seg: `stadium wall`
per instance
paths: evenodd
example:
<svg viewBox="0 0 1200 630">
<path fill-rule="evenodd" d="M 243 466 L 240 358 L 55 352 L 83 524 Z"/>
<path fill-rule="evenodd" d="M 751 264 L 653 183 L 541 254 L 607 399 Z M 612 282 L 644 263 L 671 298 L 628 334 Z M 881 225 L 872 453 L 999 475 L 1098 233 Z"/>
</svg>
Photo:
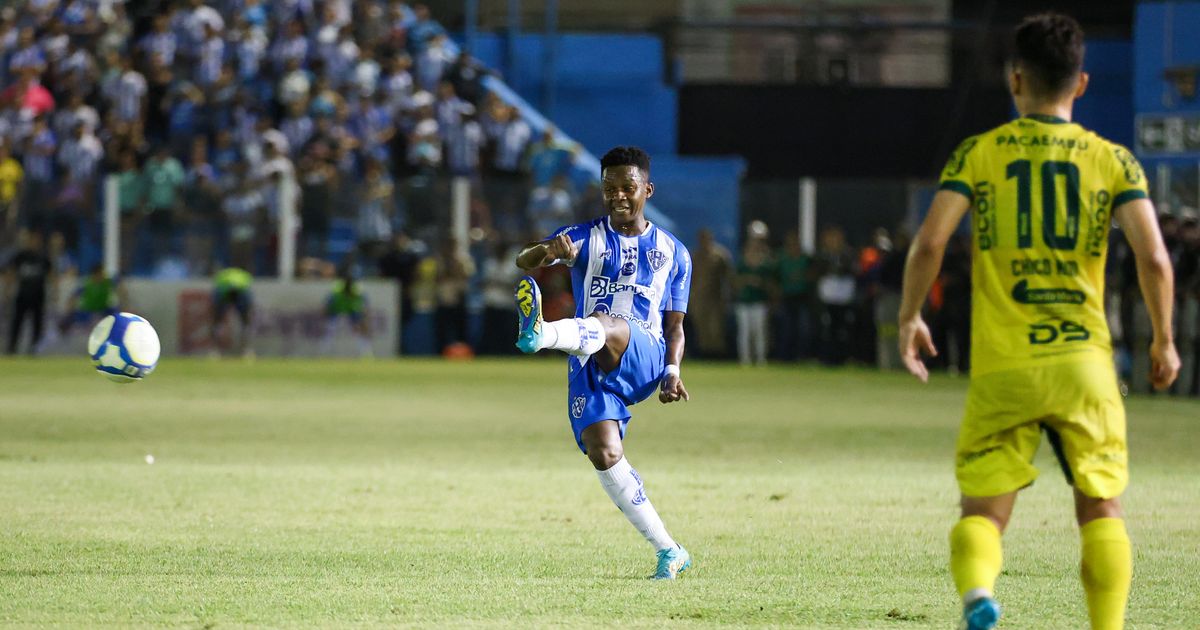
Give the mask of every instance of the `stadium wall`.
<svg viewBox="0 0 1200 630">
<path fill-rule="evenodd" d="M 283 282 L 257 278 L 252 290 L 254 303 L 252 346 L 258 356 L 356 356 L 357 348 L 345 322 L 340 322 L 329 348 L 323 347 L 326 320 L 324 308 L 333 283 L 325 280 Z M 207 354 L 211 349 L 212 284 L 210 280 L 168 282 L 130 279 L 123 282 L 130 302 L 124 308 L 145 317 L 155 328 L 160 338 L 164 356 Z M 399 317 L 398 285 L 392 281 L 364 280 L 359 283 L 368 301 L 368 318 L 372 331 L 372 350 L 375 356 L 391 356 L 396 352 Z M 56 340 L 45 349 L 48 354 L 84 354 L 88 330 L 79 330 Z M 228 325 L 220 338 L 223 346 L 231 348 L 234 330 Z M 236 315 L 230 314 L 230 322 L 236 321 Z"/>
<path fill-rule="evenodd" d="M 1194 88 L 1200 77 L 1200 1 L 1184 2 L 1145 2 L 1137 4 L 1134 28 L 1134 86 L 1133 95 L 1135 115 L 1139 125 L 1137 151 L 1152 179 L 1159 166 L 1191 169 L 1200 159 L 1200 98 Z M 1192 81 L 1192 95 L 1183 94 L 1180 84 L 1168 78 L 1169 70 L 1180 71 Z M 1183 123 L 1177 126 L 1163 123 L 1168 117 Z M 1189 199 L 1188 204 L 1194 206 L 1194 199 Z M 1159 124 L 1148 124 L 1156 118 Z M 1163 203 L 1163 199 L 1156 197 L 1156 202 Z"/>
<path fill-rule="evenodd" d="M 547 78 L 544 68 L 546 38 L 539 34 L 523 34 L 514 39 L 516 66 L 505 73 L 504 79 L 517 93 L 536 106 L 560 128 L 598 155 L 617 144 L 638 144 L 654 155 L 675 153 L 677 144 L 677 91 L 664 83 L 664 57 L 661 40 L 652 35 L 568 33 L 556 37 L 556 61 L 554 74 Z M 504 71 L 507 67 L 509 38 L 495 33 L 479 33 L 472 54 L 490 67 Z M 548 111 L 542 99 L 547 80 L 555 87 L 555 106 Z"/>
</svg>

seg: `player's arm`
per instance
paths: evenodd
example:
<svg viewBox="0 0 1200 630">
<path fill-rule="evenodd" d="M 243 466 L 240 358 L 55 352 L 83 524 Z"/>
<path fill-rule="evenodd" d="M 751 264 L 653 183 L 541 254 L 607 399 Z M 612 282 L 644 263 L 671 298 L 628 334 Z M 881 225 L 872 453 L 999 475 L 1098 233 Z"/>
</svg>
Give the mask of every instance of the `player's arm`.
<svg viewBox="0 0 1200 630">
<path fill-rule="evenodd" d="M 1126 202 L 1115 209 L 1114 214 L 1121 226 L 1134 254 L 1140 288 L 1151 320 L 1153 335 L 1150 351 L 1151 361 L 1151 381 L 1155 389 L 1161 390 L 1170 386 L 1176 379 L 1180 366 L 1180 360 L 1173 341 L 1172 320 L 1172 311 L 1174 303 L 1174 275 L 1169 256 L 1162 238 L 1152 203 L 1144 198 Z"/>
<path fill-rule="evenodd" d="M 566 233 L 561 233 L 556 236 L 547 240 L 529 243 L 522 248 L 516 259 L 516 265 L 523 270 L 531 270 L 536 268 L 548 266 L 561 262 L 571 265 L 579 252 L 572 240 Z"/>
<path fill-rule="evenodd" d="M 685 388 L 678 370 L 684 354 L 685 340 L 683 324 L 685 313 L 677 311 L 665 311 L 663 315 L 663 331 L 666 344 L 666 357 L 667 371 L 660 384 L 659 400 L 664 404 L 681 400 L 689 401 L 689 395 Z"/>
<path fill-rule="evenodd" d="M 970 199 L 962 194 L 951 190 L 940 190 L 934 197 L 928 214 L 915 237 L 908 252 L 903 280 L 902 301 L 899 313 L 899 347 L 902 360 L 906 368 L 923 382 L 928 380 L 928 371 L 920 356 L 921 350 L 934 357 L 937 353 L 928 328 L 921 316 L 921 309 L 939 272 L 947 244 L 971 204 Z"/>
</svg>

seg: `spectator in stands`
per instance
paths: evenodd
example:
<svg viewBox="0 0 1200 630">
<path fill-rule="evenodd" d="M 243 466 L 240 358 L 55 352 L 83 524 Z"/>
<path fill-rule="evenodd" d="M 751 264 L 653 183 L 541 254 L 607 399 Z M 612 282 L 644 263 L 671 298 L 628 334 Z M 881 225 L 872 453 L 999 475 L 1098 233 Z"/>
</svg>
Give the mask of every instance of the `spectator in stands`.
<svg viewBox="0 0 1200 630">
<path fill-rule="evenodd" d="M 21 209 L 24 214 L 23 227 L 33 227 L 43 231 L 49 228 L 50 212 L 48 200 L 52 198 L 54 192 L 55 170 L 54 156 L 58 146 L 57 139 L 49 127 L 45 116 L 37 116 L 33 118 L 32 127 L 25 141 L 22 166 L 25 174 L 25 194 Z"/>
<path fill-rule="evenodd" d="M 280 131 L 285 137 L 292 155 L 297 155 L 307 146 L 315 131 L 315 124 L 312 118 L 308 114 L 307 99 L 291 102 L 287 107 L 288 114 L 280 123 L 279 127 Z"/>
<path fill-rule="evenodd" d="M 185 250 L 189 269 L 195 274 L 205 274 L 210 273 L 219 235 L 225 232 L 224 218 L 221 211 L 221 193 L 215 168 L 208 161 L 207 142 L 201 136 L 193 142 L 182 191 L 183 206 L 185 214 L 184 219 L 186 227 Z"/>
<path fill-rule="evenodd" d="M 126 148 L 121 150 L 117 160 L 116 176 L 118 193 L 118 205 L 120 216 L 121 269 L 127 273 L 131 271 L 135 252 L 138 248 L 137 235 L 141 217 L 143 197 L 143 181 L 135 153 L 132 149 Z"/>
<path fill-rule="evenodd" d="M 538 141 L 530 144 L 527 154 L 528 156 L 526 168 L 529 171 L 533 187 L 548 185 L 556 176 L 569 174 L 574 156 L 572 147 L 560 141 L 555 127 L 551 126 L 547 127 Z"/>
<path fill-rule="evenodd" d="M 443 241 L 437 257 L 437 274 L 436 278 L 437 306 L 436 326 L 437 332 L 437 351 L 444 351 L 450 344 L 466 341 L 466 297 L 471 278 L 475 275 L 475 265 L 471 257 L 459 251 L 457 240 L 451 237 Z"/>
<path fill-rule="evenodd" d="M 72 135 L 62 145 L 58 154 L 59 165 L 65 177 L 60 188 L 60 196 L 70 195 L 72 201 L 63 213 L 56 228 L 69 234 L 82 227 L 84 237 L 94 243 L 102 239 L 97 219 L 95 203 L 97 197 L 99 169 L 104 156 L 104 151 L 99 141 L 84 122 L 76 122 Z M 87 225 L 79 226 L 80 219 L 86 221 Z M 68 238 L 68 242 L 74 246 L 74 239 Z"/>
<path fill-rule="evenodd" d="M 971 241 L 967 234 L 957 234 L 950 240 L 945 256 L 940 275 L 942 290 L 942 306 L 932 321 L 931 329 L 935 346 L 939 349 L 939 355 L 934 358 L 934 365 L 948 369 L 953 373 L 965 375 L 969 373 L 970 345 L 971 273 Z"/>
<path fill-rule="evenodd" d="M 20 244 L 18 250 L 5 266 L 5 298 L 13 300 L 12 318 L 10 323 L 7 351 L 10 356 L 17 352 L 24 322 L 28 319 L 32 326 L 32 338 L 28 352 L 34 355 L 41 342 L 47 295 L 54 282 L 54 271 L 44 250 L 42 232 L 25 230 L 19 236 Z"/>
<path fill-rule="evenodd" d="M 193 140 L 199 135 L 207 133 L 207 121 L 203 120 L 204 95 L 195 85 L 185 82 L 175 86 L 175 91 L 166 101 L 168 108 L 168 133 L 172 154 L 186 156 Z"/>
<path fill-rule="evenodd" d="M 327 245 L 332 218 L 331 213 L 339 183 L 337 170 L 329 160 L 329 150 L 327 145 L 319 143 L 310 146 L 299 162 L 301 235 L 300 242 L 300 255 L 308 257 L 325 258 L 327 253 Z"/>
<path fill-rule="evenodd" d="M 203 38 L 199 43 L 197 63 L 194 68 L 193 82 L 202 87 L 209 87 L 216 83 L 224 67 L 225 53 L 225 44 L 216 25 L 210 22 L 202 22 Z"/>
<path fill-rule="evenodd" d="M 110 105 L 117 113 L 118 120 L 128 122 L 140 120 L 146 111 L 146 103 L 148 86 L 145 77 L 135 69 L 132 56 L 119 57 L 122 71 L 117 80 L 111 87 L 112 91 L 108 95 Z M 158 67 L 166 69 L 168 65 L 164 64 Z"/>
<path fill-rule="evenodd" d="M 780 358 L 791 361 L 812 356 L 814 290 L 813 292 L 813 259 L 802 249 L 798 232 L 790 231 L 785 235 L 784 246 L 776 256 L 780 299 L 777 322 L 778 341 L 775 345 L 779 350 Z"/>
<path fill-rule="evenodd" d="M 227 239 L 229 244 L 229 264 L 236 267 L 252 267 L 254 255 L 253 251 L 256 235 L 265 213 L 265 202 L 259 186 L 255 185 L 249 171 L 249 164 L 243 160 L 239 160 L 231 165 L 229 172 L 223 179 L 223 191 L 222 208 L 225 223 L 228 227 Z"/>
<path fill-rule="evenodd" d="M 384 69 L 380 81 L 380 88 L 383 92 L 393 115 L 398 115 L 409 106 L 409 101 L 414 91 L 414 81 L 411 74 L 412 64 L 412 58 L 406 53 L 399 53 L 385 57 L 383 65 Z"/>
<path fill-rule="evenodd" d="M 165 12 L 157 15 L 153 18 L 152 28 L 151 32 L 143 36 L 136 45 L 136 50 L 148 65 L 154 64 L 165 66 L 172 66 L 175 61 L 175 57 L 178 47 L 178 37 L 170 27 L 171 15 Z"/>
<path fill-rule="evenodd" d="M 522 211 L 526 206 L 526 183 L 523 169 L 525 152 L 531 137 L 530 127 L 520 116 L 516 108 L 495 100 L 492 117 L 495 122 L 490 139 L 491 145 L 490 181 L 485 182 L 485 189 L 493 218 L 498 228 L 507 233 L 519 233 L 525 230 Z"/>
<path fill-rule="evenodd" d="M 468 102 L 475 103 L 479 102 L 483 93 L 482 80 L 487 74 L 487 70 L 465 50 L 461 50 L 454 62 L 445 72 L 444 78 L 451 82 L 456 93 Z"/>
<path fill-rule="evenodd" d="M 142 188 L 144 196 L 145 217 L 144 230 L 141 237 L 149 240 L 151 258 L 149 262 L 152 266 L 158 264 L 167 252 L 180 250 L 174 246 L 177 234 L 180 193 L 186 176 L 180 163 L 171 153 L 170 145 L 160 144 L 150 159 L 145 163 L 142 173 Z"/>
<path fill-rule="evenodd" d="M 1189 377 L 1177 386 L 1177 393 L 1194 396 L 1200 395 L 1200 220 L 1193 212 L 1184 215 L 1180 228 L 1181 253 L 1180 262 L 1176 268 L 1178 313 L 1177 333 L 1184 356 L 1188 358 L 1186 369 L 1180 373 Z"/>
<path fill-rule="evenodd" d="M 51 127 L 57 138 L 69 138 L 73 134 L 77 123 L 82 123 L 90 134 L 94 133 L 99 127 L 99 116 L 95 109 L 85 103 L 83 92 L 71 92 L 64 107 L 58 109 L 51 118 L 52 122 Z"/>
<path fill-rule="evenodd" d="M 295 68 L 302 66 L 308 58 L 309 52 L 309 44 L 305 34 L 303 22 L 298 19 L 293 19 L 288 22 L 285 32 L 277 37 L 269 52 L 269 56 L 276 72 L 281 75 L 290 67 Z"/>
<path fill-rule="evenodd" d="M 692 321 L 696 336 L 696 345 L 700 355 L 706 358 L 724 358 L 728 356 L 727 336 L 727 324 L 729 316 L 730 302 L 734 292 L 734 265 L 731 253 L 715 240 L 711 230 L 704 228 L 697 233 L 697 247 L 692 251 L 693 273 L 689 313 L 687 319 Z"/>
<path fill-rule="evenodd" d="M 433 36 L 425 47 L 416 54 L 416 84 L 418 89 L 435 92 L 444 75 L 454 61 L 454 58 L 449 49 L 447 35 L 440 33 Z"/>
<path fill-rule="evenodd" d="M 417 54 L 424 50 L 430 41 L 440 35 L 444 36 L 444 29 L 438 22 L 433 19 L 427 6 L 423 4 L 414 4 L 412 8 L 413 16 L 412 22 L 407 26 L 407 43 L 410 53 Z"/>
<path fill-rule="evenodd" d="M 878 278 L 878 292 L 875 303 L 875 319 L 877 331 L 876 365 L 885 370 L 896 369 L 901 366 L 898 347 L 898 317 L 904 269 L 910 242 L 907 232 L 896 230 L 892 249 L 885 254 L 881 263 Z"/>
<path fill-rule="evenodd" d="M 358 234 L 359 246 L 365 259 L 377 260 L 392 237 L 395 218 L 394 195 L 394 184 L 384 170 L 382 163 L 368 157 L 363 185 L 364 190 L 358 218 Z"/>
<path fill-rule="evenodd" d="M 774 288 L 775 269 L 767 239 L 769 230 L 762 221 L 755 221 L 750 224 L 736 276 L 737 298 L 735 309 L 738 327 L 738 354 L 741 365 L 765 365 L 767 357 L 766 350 L 768 339 L 767 315 L 769 302 Z"/>
<path fill-rule="evenodd" d="M 47 62 L 44 52 L 35 40 L 35 28 L 27 25 L 19 28 L 15 50 L 8 59 L 8 67 L 10 76 L 38 76 L 46 70 Z"/>
<path fill-rule="evenodd" d="M 459 123 L 444 130 L 443 134 L 445 147 L 445 165 L 451 176 L 462 176 L 470 179 L 474 188 L 480 185 L 481 152 L 486 140 L 482 127 L 476 119 L 476 109 L 468 103 L 462 110 Z"/>
<path fill-rule="evenodd" d="M 490 250 L 483 264 L 482 274 L 484 311 L 482 336 L 479 350 L 480 354 L 493 355 L 507 355 L 516 353 L 512 332 L 517 324 L 517 318 L 512 305 L 513 288 L 522 273 L 513 263 L 519 250 L 499 236 L 493 236 L 490 246 Z"/>
<path fill-rule="evenodd" d="M 469 108 L 473 108 L 468 102 L 458 96 L 452 83 L 447 80 L 442 80 L 437 87 L 437 99 L 434 105 L 434 116 L 444 134 L 450 129 L 461 125 L 464 112 Z"/>
<path fill-rule="evenodd" d="M 829 226 L 822 231 L 815 269 L 817 280 L 817 295 L 820 306 L 820 318 L 818 346 L 819 360 L 828 365 L 840 365 L 847 360 L 854 323 L 854 314 L 856 257 L 846 241 L 845 234 L 839 226 Z"/>
<path fill-rule="evenodd" d="M 439 202 L 439 189 L 436 175 L 443 162 L 442 143 L 437 123 L 433 118 L 425 118 L 416 124 L 408 139 L 408 169 L 413 176 L 409 177 L 405 187 L 406 213 L 405 221 L 406 225 L 421 226 L 431 230 L 436 230 L 437 226 L 448 222 L 447 207 Z M 418 231 L 419 235 L 432 240 L 432 234 L 422 234 Z"/>
<path fill-rule="evenodd" d="M 394 279 L 399 284 L 400 302 L 400 329 L 404 331 L 413 313 L 412 294 L 418 263 L 425 257 L 426 249 L 424 243 L 412 240 L 404 230 L 398 230 L 395 234 L 390 248 L 378 261 L 378 269 L 381 276 Z"/>
<path fill-rule="evenodd" d="M 24 178 L 24 171 L 20 164 L 11 154 L 8 141 L 0 138 L 0 250 L 9 245 L 9 235 L 15 235 L 17 231 Z"/>
<path fill-rule="evenodd" d="M 871 241 L 858 251 L 858 267 L 856 277 L 856 295 L 854 321 L 852 332 L 852 358 L 865 364 L 874 364 L 877 354 L 877 329 L 875 315 L 875 305 L 879 289 L 879 274 L 883 260 L 892 247 L 891 238 L 886 228 L 878 227 L 872 233 Z"/>
<path fill-rule="evenodd" d="M 564 173 L 554 177 L 548 184 L 535 187 L 531 193 L 526 214 L 534 229 L 541 234 L 548 235 L 561 226 L 571 224 L 574 220 L 574 200 L 569 190 L 569 183 Z"/>
<path fill-rule="evenodd" d="M 95 56 L 87 48 L 83 47 L 77 38 L 72 38 L 69 42 L 66 57 L 56 66 L 54 82 L 59 92 L 76 93 L 82 95 L 92 93 L 95 88 L 98 75 L 98 70 Z"/>
</svg>

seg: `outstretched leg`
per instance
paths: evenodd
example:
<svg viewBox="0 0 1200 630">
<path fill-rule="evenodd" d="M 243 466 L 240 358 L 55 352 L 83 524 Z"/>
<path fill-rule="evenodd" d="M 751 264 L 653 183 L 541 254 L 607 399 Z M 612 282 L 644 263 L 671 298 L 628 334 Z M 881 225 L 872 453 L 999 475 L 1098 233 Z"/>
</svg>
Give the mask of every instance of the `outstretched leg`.
<svg viewBox="0 0 1200 630">
<path fill-rule="evenodd" d="M 1122 516 L 1120 503 L 1117 498 L 1097 499 L 1085 495 L 1076 488 L 1075 493 L 1076 514 L 1080 529 L 1082 551 L 1081 556 L 1081 577 L 1086 596 L 1092 630 L 1120 630 L 1123 626 L 1126 604 L 1131 582 L 1132 568 L 1131 547 Z"/>
<path fill-rule="evenodd" d="M 1016 492 L 988 497 L 961 497 L 962 517 L 950 533 L 951 555 L 951 571 L 964 606 L 964 626 L 970 630 L 987 630 L 994 627 L 999 618 L 999 608 L 994 599 L 994 585 L 1002 567 L 1001 535 L 1011 515 L 1016 497 Z"/>
</svg>

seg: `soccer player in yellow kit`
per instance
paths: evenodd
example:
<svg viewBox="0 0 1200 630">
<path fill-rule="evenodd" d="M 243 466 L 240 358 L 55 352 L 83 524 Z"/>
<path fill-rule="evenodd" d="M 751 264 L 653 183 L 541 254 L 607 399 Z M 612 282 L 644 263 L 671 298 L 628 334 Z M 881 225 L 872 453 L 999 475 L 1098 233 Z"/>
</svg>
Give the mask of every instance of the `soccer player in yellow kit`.
<svg viewBox="0 0 1200 630">
<path fill-rule="evenodd" d="M 900 349 L 906 368 L 924 382 L 928 375 L 919 353 L 937 354 L 920 310 L 941 265 L 946 244 L 968 209 L 972 214 L 973 256 L 970 385 L 956 451 L 956 474 L 962 494 L 962 517 L 950 533 L 951 571 L 964 604 L 962 627 L 975 630 L 994 628 L 1001 613 L 992 591 L 1002 563 L 1001 538 L 1019 490 L 1035 481 L 1037 470 L 1030 464 L 1044 430 L 1073 488 L 1082 546 L 1082 580 L 1093 630 L 1121 629 L 1132 572 L 1131 550 L 1118 498 L 1128 483 L 1124 411 L 1114 370 L 1110 335 L 1103 312 L 1104 269 L 1110 225 L 1115 218 L 1134 251 L 1140 285 L 1153 327 L 1151 382 L 1160 390 L 1172 384 L 1180 366 L 1170 327 L 1174 276 L 1139 164 L 1127 150 L 1070 121 L 1073 103 L 1087 88 L 1088 75 L 1083 72 L 1083 33 L 1074 19 L 1054 13 L 1028 17 L 1017 28 L 1007 81 L 1020 118 L 963 142 L 951 156 L 928 214 L 908 253 L 900 315 Z"/>
</svg>

